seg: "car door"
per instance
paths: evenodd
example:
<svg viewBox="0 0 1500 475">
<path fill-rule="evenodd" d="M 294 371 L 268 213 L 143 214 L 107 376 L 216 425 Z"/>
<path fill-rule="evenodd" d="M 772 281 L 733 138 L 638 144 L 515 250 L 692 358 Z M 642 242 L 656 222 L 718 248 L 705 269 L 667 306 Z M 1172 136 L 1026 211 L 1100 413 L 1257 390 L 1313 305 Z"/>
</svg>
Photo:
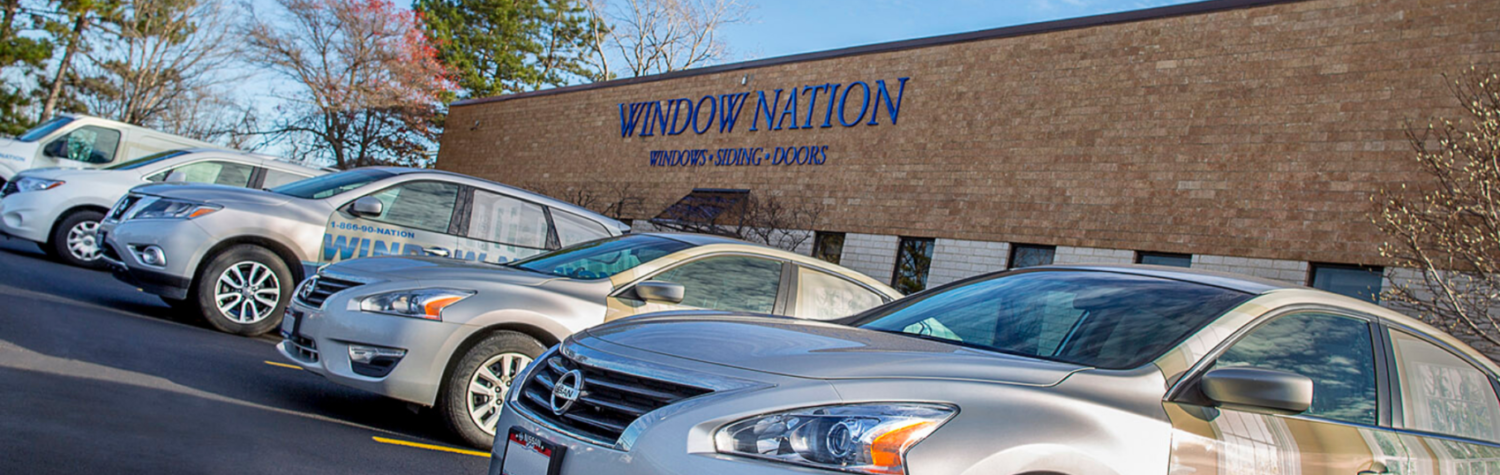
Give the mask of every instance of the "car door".
<svg viewBox="0 0 1500 475">
<path fill-rule="evenodd" d="M 1500 473 L 1500 406 L 1494 376 L 1438 341 L 1411 329 L 1387 329 L 1391 348 L 1395 382 L 1393 393 L 1400 402 L 1394 420 L 1406 433 L 1404 442 L 1411 450 L 1413 456 L 1410 462 L 1401 466 L 1391 463 L 1391 473 L 1429 473 L 1446 475 Z"/>
<path fill-rule="evenodd" d="M 631 315 L 661 311 L 702 309 L 774 314 L 784 314 L 786 304 L 780 299 L 785 283 L 783 278 L 788 272 L 786 262 L 759 256 L 740 254 L 712 254 L 673 265 L 643 280 L 675 283 L 684 286 L 684 297 L 681 303 L 674 304 L 644 300 L 635 293 L 633 288 L 626 288 L 610 297 L 610 320 Z"/>
<path fill-rule="evenodd" d="M 501 193 L 475 188 L 467 204 L 466 220 L 458 252 L 464 259 L 503 263 L 538 254 L 547 250 L 552 239 L 546 208 L 541 205 Z"/>
<path fill-rule="evenodd" d="M 362 257 L 386 255 L 424 255 L 453 256 L 458 240 L 457 212 L 462 185 L 440 180 L 412 180 L 387 186 L 361 196 L 377 198 L 383 205 L 380 214 L 372 216 L 357 216 L 350 211 L 354 199 L 340 206 L 330 218 L 322 249 L 318 256 L 320 262 L 333 262 Z"/>
<path fill-rule="evenodd" d="M 1314 384 L 1312 407 L 1298 415 L 1276 415 L 1208 406 L 1203 400 L 1194 400 L 1190 389 L 1164 405 L 1175 429 L 1172 453 L 1173 473 L 1340 475 L 1370 475 L 1385 472 L 1383 464 L 1399 465 L 1411 455 L 1402 449 L 1399 435 L 1383 425 L 1382 415 L 1386 366 L 1383 341 L 1375 338 L 1375 327 L 1369 317 L 1309 309 L 1268 318 L 1237 337 L 1220 352 L 1212 354 L 1184 384 L 1192 387 L 1193 379 L 1211 369 L 1243 366 L 1291 372 L 1308 377 Z"/>
</svg>

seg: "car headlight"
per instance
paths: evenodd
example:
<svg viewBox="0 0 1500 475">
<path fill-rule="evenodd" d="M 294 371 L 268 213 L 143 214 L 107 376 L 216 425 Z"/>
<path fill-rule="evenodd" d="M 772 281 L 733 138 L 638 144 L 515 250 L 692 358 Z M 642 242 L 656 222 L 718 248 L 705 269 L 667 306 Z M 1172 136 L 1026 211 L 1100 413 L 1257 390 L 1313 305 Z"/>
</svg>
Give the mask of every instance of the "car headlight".
<svg viewBox="0 0 1500 475">
<path fill-rule="evenodd" d="M 904 457 L 908 449 L 928 436 L 955 413 L 955 408 L 947 405 L 907 403 L 886 403 L 822 406 L 756 416 L 729 424 L 717 431 L 715 438 L 716 450 L 721 453 L 751 457 L 820 468 L 881 475 L 904 474 Z"/>
<path fill-rule="evenodd" d="M 421 289 L 390 292 L 365 297 L 360 300 L 359 304 L 362 311 L 388 314 L 441 321 L 441 312 L 444 308 L 475 294 L 473 291 L 448 289 Z"/>
<path fill-rule="evenodd" d="M 65 181 L 45 179 L 34 177 L 21 177 L 16 182 L 16 192 L 21 192 L 38 191 L 52 189 L 65 184 Z"/>
<path fill-rule="evenodd" d="M 188 219 L 200 217 L 221 210 L 222 206 L 183 200 L 167 199 L 163 198 L 151 202 L 134 214 L 133 219 Z"/>
</svg>

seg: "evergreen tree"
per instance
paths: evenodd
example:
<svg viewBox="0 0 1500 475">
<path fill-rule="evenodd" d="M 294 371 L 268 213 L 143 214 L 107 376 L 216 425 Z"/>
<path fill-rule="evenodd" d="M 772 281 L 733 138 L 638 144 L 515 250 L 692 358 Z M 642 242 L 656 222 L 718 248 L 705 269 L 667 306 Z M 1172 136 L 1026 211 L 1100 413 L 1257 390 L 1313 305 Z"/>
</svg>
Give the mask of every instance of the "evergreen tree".
<svg viewBox="0 0 1500 475">
<path fill-rule="evenodd" d="M 413 7 L 420 15 L 428 36 L 434 39 L 439 59 L 452 70 L 463 97 L 483 97 L 535 90 L 545 87 L 597 79 L 589 68 L 587 38 L 594 25 L 584 6 L 576 0 L 416 0 Z"/>
</svg>

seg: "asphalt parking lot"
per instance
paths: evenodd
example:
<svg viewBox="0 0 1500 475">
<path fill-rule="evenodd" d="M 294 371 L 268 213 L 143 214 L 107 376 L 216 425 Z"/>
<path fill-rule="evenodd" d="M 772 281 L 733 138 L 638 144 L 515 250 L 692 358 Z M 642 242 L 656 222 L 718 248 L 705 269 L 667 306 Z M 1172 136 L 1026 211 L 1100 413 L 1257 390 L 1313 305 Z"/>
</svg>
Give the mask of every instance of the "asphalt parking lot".
<svg viewBox="0 0 1500 475">
<path fill-rule="evenodd" d="M 404 403 L 346 389 L 283 364 L 271 338 L 248 339 L 215 332 L 200 322 L 177 316 L 154 297 L 139 292 L 101 272 L 78 269 L 49 260 L 30 242 L 0 239 L 0 331 L 0 473 L 361 473 L 483 473 L 489 461 L 485 454 L 459 448 L 434 419 L 421 417 Z"/>
</svg>

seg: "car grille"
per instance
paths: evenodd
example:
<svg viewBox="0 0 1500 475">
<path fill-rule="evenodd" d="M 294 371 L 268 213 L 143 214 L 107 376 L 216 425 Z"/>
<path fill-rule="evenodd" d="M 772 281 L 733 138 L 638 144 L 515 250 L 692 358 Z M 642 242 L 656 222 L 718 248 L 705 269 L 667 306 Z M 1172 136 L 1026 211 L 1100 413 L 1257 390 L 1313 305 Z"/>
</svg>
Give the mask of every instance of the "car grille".
<svg viewBox="0 0 1500 475">
<path fill-rule="evenodd" d="M 305 304 L 313 307 L 320 308 L 328 297 L 338 292 L 362 285 L 362 283 L 358 282 L 334 278 L 323 275 L 316 275 L 313 279 L 311 292 L 304 296 L 300 291 L 296 299 Z"/>
<path fill-rule="evenodd" d="M 544 364 L 535 370 L 524 386 L 518 400 L 521 405 L 539 417 L 563 429 L 611 444 L 618 440 L 626 427 L 644 414 L 688 398 L 712 392 L 711 390 L 640 377 L 625 373 L 581 365 L 565 357 L 558 355 L 537 364 Z M 556 381 L 564 374 L 578 369 L 583 375 L 583 392 L 579 399 L 561 415 L 557 415 L 551 408 L 551 394 Z"/>
<path fill-rule="evenodd" d="M 317 363 L 321 358 L 314 341 L 301 335 L 286 335 L 285 340 L 290 343 L 293 355 L 304 362 L 311 363 Z"/>
<path fill-rule="evenodd" d="M 139 202 L 144 196 L 136 194 L 127 194 L 114 206 L 106 216 L 105 220 L 110 220 L 117 221 L 121 220 L 126 216 L 129 209 Z"/>
</svg>

